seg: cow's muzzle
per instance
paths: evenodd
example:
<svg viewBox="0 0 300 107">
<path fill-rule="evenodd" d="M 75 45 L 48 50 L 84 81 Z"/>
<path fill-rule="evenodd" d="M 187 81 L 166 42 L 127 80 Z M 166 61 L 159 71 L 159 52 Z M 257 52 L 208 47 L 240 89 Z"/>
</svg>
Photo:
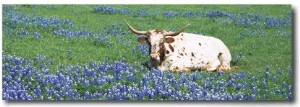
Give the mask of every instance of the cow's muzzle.
<svg viewBox="0 0 300 107">
<path fill-rule="evenodd" d="M 151 60 L 159 60 L 159 54 L 150 54 Z"/>
</svg>

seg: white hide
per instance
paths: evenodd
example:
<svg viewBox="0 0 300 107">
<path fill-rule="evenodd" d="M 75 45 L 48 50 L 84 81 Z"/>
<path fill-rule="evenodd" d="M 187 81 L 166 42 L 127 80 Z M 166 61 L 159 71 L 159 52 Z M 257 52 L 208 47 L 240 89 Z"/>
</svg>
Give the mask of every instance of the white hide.
<svg viewBox="0 0 300 107">
<path fill-rule="evenodd" d="M 193 34 L 187 33 L 180 33 L 179 35 L 175 36 L 166 36 L 166 38 L 174 38 L 175 41 L 172 43 L 170 43 L 173 48 L 174 48 L 174 52 L 172 52 L 170 48 L 169 48 L 169 43 L 164 43 L 164 45 L 167 51 L 169 51 L 169 54 L 165 54 L 165 57 L 162 63 L 156 67 L 160 70 L 165 71 L 181 71 L 200 70 L 198 69 L 210 71 L 217 70 L 229 70 L 230 68 L 231 55 L 230 52 L 224 43 L 219 39 L 213 37 Z"/>
</svg>

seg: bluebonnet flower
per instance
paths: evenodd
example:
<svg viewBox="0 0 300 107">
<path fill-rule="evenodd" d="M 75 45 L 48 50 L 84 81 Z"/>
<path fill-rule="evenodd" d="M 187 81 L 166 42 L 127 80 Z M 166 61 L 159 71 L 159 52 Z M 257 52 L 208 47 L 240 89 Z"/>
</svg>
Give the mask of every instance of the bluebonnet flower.
<svg viewBox="0 0 300 107">
<path fill-rule="evenodd" d="M 84 99 L 88 99 L 86 100 L 91 99 L 91 96 L 89 92 L 87 90 L 84 95 Z"/>
<path fill-rule="evenodd" d="M 269 78 L 269 74 L 268 70 L 265 74 L 265 78 L 268 79 Z"/>
<path fill-rule="evenodd" d="M 226 85 L 230 87 L 235 85 L 235 79 L 231 79 L 227 82 L 229 83 Z"/>
<path fill-rule="evenodd" d="M 189 11 L 187 11 L 183 13 L 183 16 L 186 17 L 190 18 L 194 17 L 194 13 Z"/>
<path fill-rule="evenodd" d="M 110 13 L 116 13 L 120 10 L 115 8 L 114 8 L 106 6 L 107 5 L 100 5 L 102 6 L 97 6 L 93 8 L 92 12 L 96 13 L 97 12 L 105 13 L 106 14 L 110 14 L 108 13 L 112 14 Z"/>
<path fill-rule="evenodd" d="M 244 93 L 240 92 L 236 95 L 236 99 L 239 100 L 243 100 L 244 98 Z"/>
<path fill-rule="evenodd" d="M 23 29 L 22 32 L 23 35 L 28 35 L 29 33 L 25 30 L 27 29 Z"/>
<path fill-rule="evenodd" d="M 241 51 L 239 54 L 240 59 L 241 58 L 242 58 L 243 55 Z"/>
<path fill-rule="evenodd" d="M 206 12 L 206 16 L 211 17 L 231 17 L 231 14 L 219 11 L 220 10 L 213 10 L 209 12 Z"/>
<path fill-rule="evenodd" d="M 293 97 L 292 93 L 288 93 L 288 97 L 285 99 L 290 100 L 294 99 L 293 98 Z"/>
<path fill-rule="evenodd" d="M 241 85 L 240 83 L 236 85 L 236 90 L 240 90 L 242 87 L 242 83 Z"/>
<path fill-rule="evenodd" d="M 225 80 L 222 79 L 221 81 L 217 81 L 219 87 L 222 87 L 226 85 L 226 84 Z"/>
<path fill-rule="evenodd" d="M 138 47 L 139 51 L 144 55 L 149 55 L 149 46 L 146 44 L 139 44 Z"/>
<path fill-rule="evenodd" d="M 263 88 L 267 88 L 266 80 L 267 79 L 263 78 L 262 83 Z"/>
<path fill-rule="evenodd" d="M 143 9 L 136 10 L 138 11 L 134 13 L 138 16 L 147 16 L 149 13 L 147 9 L 146 8 L 141 8 Z"/>
<path fill-rule="evenodd" d="M 178 13 L 170 11 L 166 11 L 168 12 L 165 12 L 164 11 L 163 16 L 170 18 L 171 17 L 177 17 L 178 15 Z"/>
<path fill-rule="evenodd" d="M 219 73 L 218 71 L 218 76 L 223 76 L 225 74 L 224 71 L 220 71 Z"/>
<path fill-rule="evenodd" d="M 265 32 L 263 30 L 259 29 L 258 33 L 259 31 L 259 35 L 264 36 L 265 34 Z"/>
</svg>

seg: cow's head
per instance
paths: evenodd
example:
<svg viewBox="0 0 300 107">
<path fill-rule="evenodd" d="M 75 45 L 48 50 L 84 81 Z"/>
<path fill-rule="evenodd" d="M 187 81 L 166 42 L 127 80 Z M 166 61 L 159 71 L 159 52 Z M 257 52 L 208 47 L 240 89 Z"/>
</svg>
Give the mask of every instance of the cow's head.
<svg viewBox="0 0 300 107">
<path fill-rule="evenodd" d="M 166 37 L 169 36 L 176 36 L 182 32 L 189 24 L 185 26 L 179 30 L 175 32 L 169 32 L 162 30 L 153 30 L 143 31 L 139 31 L 135 29 L 131 26 L 129 24 L 125 19 L 125 21 L 130 30 L 134 33 L 140 35 L 145 35 L 148 37 L 139 37 L 138 40 L 141 43 L 148 43 L 150 46 L 150 56 L 152 60 L 160 61 L 160 59 L 163 60 L 162 57 L 165 57 L 161 55 L 165 53 L 165 48 L 163 44 L 164 43 L 171 43 L 175 41 L 174 38 L 170 37 Z"/>
</svg>

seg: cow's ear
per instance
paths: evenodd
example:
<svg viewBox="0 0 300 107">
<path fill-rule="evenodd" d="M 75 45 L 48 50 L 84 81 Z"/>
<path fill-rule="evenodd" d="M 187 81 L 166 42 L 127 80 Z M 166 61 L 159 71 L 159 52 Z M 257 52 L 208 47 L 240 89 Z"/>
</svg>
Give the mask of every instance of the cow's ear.
<svg viewBox="0 0 300 107">
<path fill-rule="evenodd" d="M 165 38 L 164 41 L 166 43 L 172 43 L 176 40 L 173 38 Z"/>
<path fill-rule="evenodd" d="M 138 41 L 141 43 L 147 43 L 147 39 L 149 38 L 146 37 L 142 37 L 138 38 Z"/>
</svg>

